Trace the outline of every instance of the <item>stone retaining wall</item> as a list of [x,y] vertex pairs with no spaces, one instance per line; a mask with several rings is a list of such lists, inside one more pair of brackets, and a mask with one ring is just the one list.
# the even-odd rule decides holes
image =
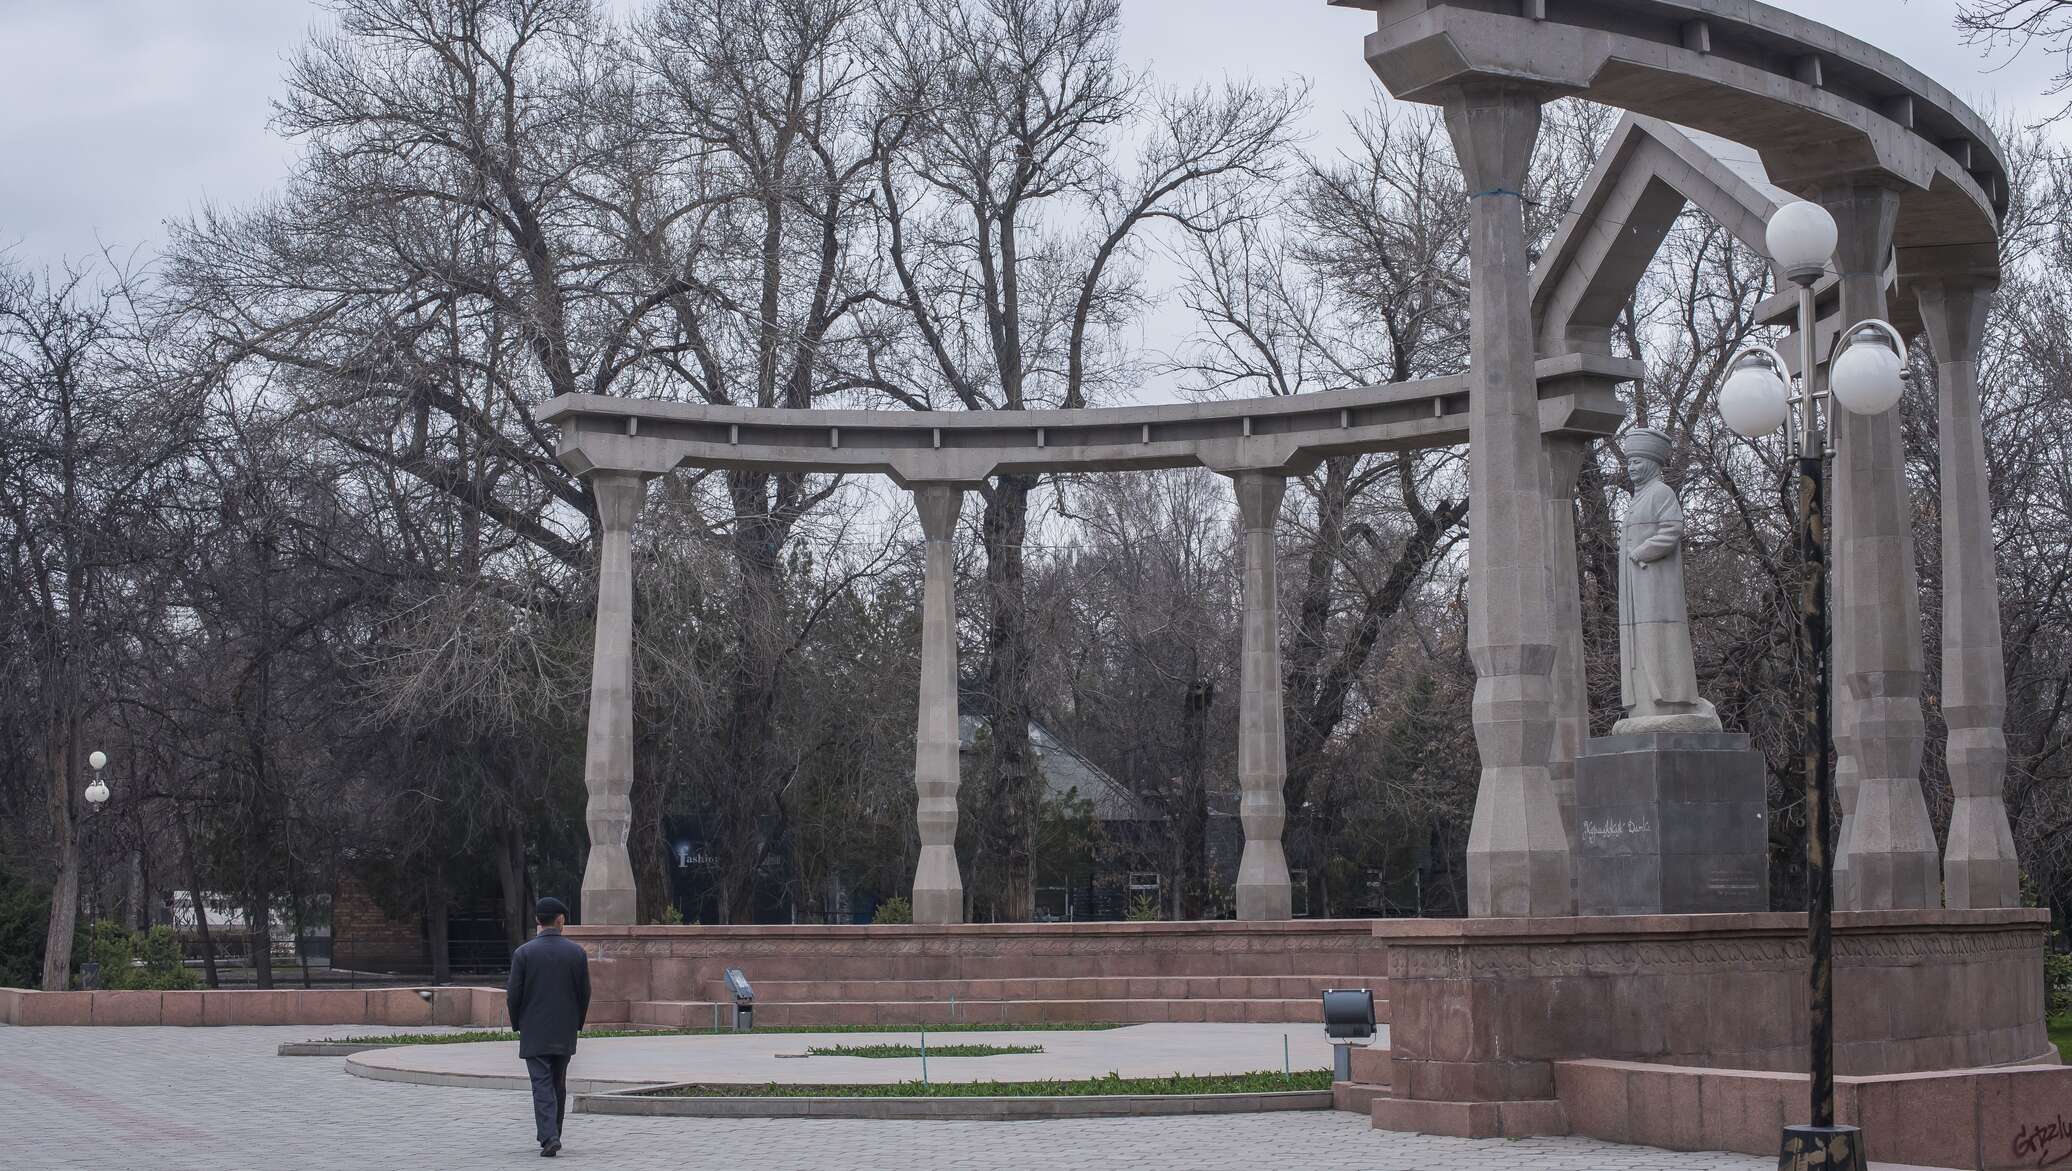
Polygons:
[[[1585,1058],[1775,1072],[1804,1070],[1807,1032],[1807,949],[1803,914],[1763,914],[1380,922],[1374,929],[1388,941],[1393,1098],[1376,1106],[1377,1126],[1474,1137],[1563,1131],[1554,1063]],[[2054,1059],[2043,1021],[2042,957],[2048,912],[1923,910],[1839,913],[1835,917],[1836,1070],[1854,1076],[1905,1074]]]
[[503,989],[440,986],[432,988],[44,992],[0,987],[0,1023],[22,1026],[176,1026],[287,1025],[466,1026],[507,1027]]
[[[1961,1169],[2039,1168],[2072,1161],[2072,1067],[2035,1065],[2004,1068],[1836,1079],[1837,1122],[1864,1128],[1866,1152],[1879,1162]],[[1578,1061],[1555,1065],[1559,1098],[1573,1133],[1610,1141],[1689,1151],[1724,1150],[1759,1155],[1775,1155],[1783,1125],[1804,1120],[1808,1084],[1804,1074],[1681,1067],[1609,1061]]]
[[1093,977],[1279,977],[1309,975],[1385,978],[1387,945],[1367,919],[1265,922],[1194,922],[836,926],[569,926],[565,932],[592,956],[593,1021],[626,1020],[632,1004],[644,1001],[700,1001],[728,967],[741,967],[752,981],[971,981],[1048,980]]

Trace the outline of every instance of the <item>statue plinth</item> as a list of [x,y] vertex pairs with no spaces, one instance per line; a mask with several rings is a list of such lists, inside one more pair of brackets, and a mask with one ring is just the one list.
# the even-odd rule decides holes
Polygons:
[[1768,910],[1768,837],[1765,760],[1746,735],[1706,731],[1657,731],[1589,739],[1576,760],[1578,911],[1585,915],[1732,913]]

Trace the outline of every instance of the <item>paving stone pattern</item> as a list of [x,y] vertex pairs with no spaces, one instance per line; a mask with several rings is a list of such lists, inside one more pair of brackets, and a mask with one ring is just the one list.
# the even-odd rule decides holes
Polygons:
[[[161,1171],[291,1167],[307,1171],[425,1167],[448,1171],[537,1166],[526,1098],[518,1093],[380,1083],[346,1075],[340,1059],[273,1057],[275,1046],[323,1032],[306,1028],[0,1028],[0,1165],[23,1171],[70,1168],[148,1167]],[[754,1167],[760,1171],[1109,1169],[1175,1171],[1302,1166],[1388,1171],[1532,1169],[1556,1171],[1754,1171],[1775,1161],[1746,1156],[1675,1153],[1571,1139],[1478,1142],[1382,1133],[1350,1113],[1322,1113],[991,1123],[659,1119],[571,1116],[562,1164],[628,1170]]]

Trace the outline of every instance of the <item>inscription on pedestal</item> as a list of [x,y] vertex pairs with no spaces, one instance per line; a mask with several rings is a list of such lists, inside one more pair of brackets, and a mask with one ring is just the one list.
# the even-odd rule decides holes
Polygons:
[[1723,913],[1768,910],[1767,827],[1764,760],[1743,734],[1684,732],[1613,736],[1588,740],[1576,762],[1579,912],[1588,915]]

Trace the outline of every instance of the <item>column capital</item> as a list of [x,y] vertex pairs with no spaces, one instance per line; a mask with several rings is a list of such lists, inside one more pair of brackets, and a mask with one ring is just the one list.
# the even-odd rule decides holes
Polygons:
[[643,473],[617,470],[598,470],[586,477],[596,502],[599,521],[606,532],[626,532],[631,530],[645,502],[645,488],[650,477]]
[[1280,508],[1285,496],[1287,480],[1281,473],[1257,471],[1241,471],[1227,474],[1232,481],[1239,510],[1242,529],[1249,532],[1275,529]]
[[1573,496],[1583,462],[1595,440],[1590,436],[1574,433],[1554,433],[1546,436],[1543,440],[1548,461],[1548,477],[1547,486],[1550,497],[1560,498]]
[[925,483],[916,485],[911,489],[925,536],[930,541],[951,539],[961,511],[963,492],[961,487],[949,484]]
[[1548,95],[1534,88],[1498,83],[1471,83],[1449,90],[1442,103],[1444,116],[1471,197],[1502,193],[1518,196],[1523,192],[1529,165],[1541,126],[1543,104]]
[[1838,237],[1835,259],[1846,287],[1851,278],[1883,280],[1893,240],[1901,198],[1900,191],[1884,183],[1864,178],[1822,184],[1814,191],[1814,200],[1831,213],[1837,225]]
[[1915,288],[1923,325],[1938,363],[1976,363],[1983,340],[1987,318],[1999,282],[1989,277],[1974,275],[1954,275],[1923,279]]

